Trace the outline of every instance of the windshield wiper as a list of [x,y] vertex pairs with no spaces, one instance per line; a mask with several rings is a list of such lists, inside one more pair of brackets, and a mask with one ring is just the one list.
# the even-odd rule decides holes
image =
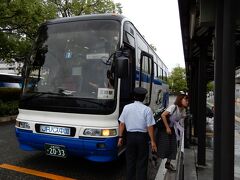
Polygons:
[[48,95],[63,96],[69,96],[65,94],[60,92],[59,93],[49,92],[33,92],[31,93],[35,93],[22,99],[22,100],[26,101],[24,100],[29,100],[33,98],[40,97],[44,95]]
[[78,100],[83,101],[89,103],[96,104],[101,106],[106,107],[106,104],[99,102],[98,102],[95,100],[88,99],[84,98],[78,98]]

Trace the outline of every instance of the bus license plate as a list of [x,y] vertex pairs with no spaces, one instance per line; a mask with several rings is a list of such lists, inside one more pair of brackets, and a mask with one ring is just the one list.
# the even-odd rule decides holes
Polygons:
[[66,151],[65,146],[57,145],[49,144],[45,144],[45,151],[47,155],[60,157],[65,158],[66,156]]
[[66,127],[51,126],[45,125],[40,125],[40,132],[42,133],[46,133],[60,135],[65,135],[69,136],[70,134],[70,128]]

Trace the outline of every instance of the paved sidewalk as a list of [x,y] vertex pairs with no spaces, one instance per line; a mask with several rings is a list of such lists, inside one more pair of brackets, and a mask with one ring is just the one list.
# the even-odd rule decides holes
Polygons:
[[159,166],[155,179],[156,180],[178,180],[176,179],[181,178],[182,173],[184,173],[182,169],[184,154],[183,155],[184,149],[182,148],[183,142],[184,144],[184,139],[182,139],[181,144],[178,149],[177,156],[176,155],[176,160],[172,160],[171,162],[176,169],[176,171],[170,171],[166,169],[165,168],[165,164],[167,160],[168,159],[164,159],[162,160],[159,158],[160,163]]
[[197,180],[197,176],[196,161],[196,156],[195,147],[193,146],[186,149],[185,147],[184,152],[184,180]]
[[[165,168],[165,164],[166,160],[165,158],[162,162],[160,159],[161,163],[159,167],[158,171],[156,175],[155,180],[175,180],[176,174],[176,172],[171,172],[166,169]],[[176,161],[172,161],[171,163],[176,167]]]
[[184,180],[212,180],[213,178],[213,150],[209,148],[206,148],[206,166],[199,166],[198,167],[196,158],[197,154],[197,148],[196,146],[192,146],[188,149],[185,149],[184,166]]

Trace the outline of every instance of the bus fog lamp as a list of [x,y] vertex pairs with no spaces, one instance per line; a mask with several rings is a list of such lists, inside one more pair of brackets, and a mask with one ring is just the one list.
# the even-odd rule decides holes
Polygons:
[[105,143],[97,143],[97,148],[104,149],[102,148],[106,148],[106,147]]

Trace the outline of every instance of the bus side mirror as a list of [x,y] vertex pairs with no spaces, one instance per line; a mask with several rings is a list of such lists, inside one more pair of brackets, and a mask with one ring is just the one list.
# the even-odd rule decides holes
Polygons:
[[116,60],[116,74],[118,78],[127,78],[128,76],[128,60],[129,60],[128,58],[124,56],[119,56],[121,57],[117,57]]

